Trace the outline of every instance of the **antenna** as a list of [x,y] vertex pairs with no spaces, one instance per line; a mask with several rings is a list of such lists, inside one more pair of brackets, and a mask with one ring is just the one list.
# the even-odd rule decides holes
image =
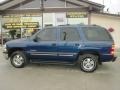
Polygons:
[[103,0],[103,6],[105,3],[105,1]]

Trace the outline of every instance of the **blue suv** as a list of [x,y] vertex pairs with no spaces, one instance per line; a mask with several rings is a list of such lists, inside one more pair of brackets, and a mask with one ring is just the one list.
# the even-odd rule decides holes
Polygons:
[[25,66],[29,63],[41,63],[58,64],[79,65],[81,70],[85,72],[92,72],[96,70],[98,66],[98,64],[102,64],[102,62],[116,61],[116,57],[114,55],[114,42],[111,36],[108,31],[104,28],[96,25],[62,25],[64,26],[50,27],[44,28],[44,29],[39,31],[29,38],[25,39],[20,39],[7,42],[4,46],[4,52],[6,56],[10,59],[12,65],[17,68],[21,68]]

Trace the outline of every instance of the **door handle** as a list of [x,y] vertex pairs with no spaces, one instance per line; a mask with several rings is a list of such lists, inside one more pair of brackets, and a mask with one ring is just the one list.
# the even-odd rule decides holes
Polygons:
[[52,46],[56,46],[56,43],[53,43]]
[[78,42],[77,44],[76,42],[75,46],[79,46]]

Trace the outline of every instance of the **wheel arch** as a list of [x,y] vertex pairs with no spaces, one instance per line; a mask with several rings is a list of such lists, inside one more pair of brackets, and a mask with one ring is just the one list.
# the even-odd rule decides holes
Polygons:
[[19,51],[26,51],[22,48],[18,47],[14,48],[10,48],[8,51],[8,57],[10,57],[14,52]]
[[77,56],[77,60],[76,58],[77,62],[79,60],[79,56],[86,54],[90,54],[98,56],[98,61],[101,62],[100,59],[100,53],[98,51],[92,50],[86,50],[84,51],[80,51]]

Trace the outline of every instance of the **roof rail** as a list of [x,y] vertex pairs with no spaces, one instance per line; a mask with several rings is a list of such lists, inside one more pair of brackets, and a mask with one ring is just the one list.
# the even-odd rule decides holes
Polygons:
[[95,24],[94,24],[91,26],[99,26]]
[[57,25],[60,26],[69,26],[71,24],[65,24],[63,25]]
[[79,25],[86,25],[83,23],[79,23],[81,24],[76,24]]

